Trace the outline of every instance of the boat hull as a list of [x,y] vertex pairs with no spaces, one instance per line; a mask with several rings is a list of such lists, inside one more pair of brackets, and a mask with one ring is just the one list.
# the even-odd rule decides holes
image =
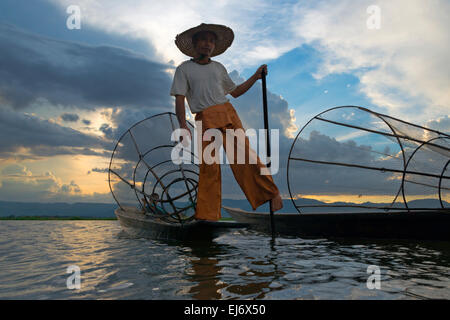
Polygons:
[[172,224],[155,217],[141,213],[137,208],[116,208],[115,214],[123,230],[128,234],[134,237],[141,237],[160,240],[177,240],[188,241],[211,240],[219,236],[232,230],[247,227],[248,224],[231,221],[193,221],[187,222],[182,225],[178,224]]
[[[296,236],[304,238],[362,238],[395,239],[434,240],[450,241],[450,213],[447,209],[442,211],[428,211],[396,213],[332,213],[310,214],[288,213],[274,213],[275,229],[277,234]],[[270,233],[270,214],[245,211],[237,208],[224,207],[234,220],[240,222],[248,224],[250,228],[264,232]]]

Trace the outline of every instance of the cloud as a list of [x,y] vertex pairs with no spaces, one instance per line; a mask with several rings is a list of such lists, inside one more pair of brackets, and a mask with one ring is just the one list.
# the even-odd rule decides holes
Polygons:
[[46,197],[52,193],[57,193],[61,191],[61,183],[59,179],[55,177],[52,172],[47,172],[41,175],[34,175],[29,169],[22,165],[14,164],[6,167],[2,170],[1,179],[2,185],[0,189],[0,194],[3,200],[19,199],[24,200],[25,196],[29,202],[29,198],[39,198],[43,196]]
[[[370,16],[367,12],[367,8],[374,3],[370,1],[343,1],[321,1],[314,9],[300,2],[296,7],[296,19],[291,25],[303,39],[321,53],[324,61],[315,74],[316,79],[321,79],[331,74],[344,73],[353,73],[360,79],[360,89],[375,105],[386,108],[391,115],[402,116],[407,119],[423,122],[438,115],[447,114],[450,100],[450,75],[448,16],[450,5],[448,1],[432,1],[410,0],[388,1],[380,0],[375,3],[380,9],[381,24],[379,29],[368,29],[366,23]],[[406,112],[415,109],[419,112]]]
[[75,182],[76,181],[71,181],[70,184],[63,184],[60,189],[61,191],[61,192],[70,194],[73,193],[81,193],[81,189],[80,188]]
[[[87,0],[81,0],[76,3],[80,6],[82,23],[91,27],[105,32],[147,41],[156,49],[156,53],[160,61],[174,61],[178,64],[187,58],[178,49],[174,43],[176,35],[201,23],[211,23],[227,25],[234,30],[235,38],[233,45],[221,58],[233,68],[239,68],[247,64],[255,65],[263,61],[276,58],[299,45],[295,38],[293,42],[293,32],[286,28],[286,23],[292,15],[291,4],[280,2],[272,3],[255,0],[249,0],[244,2],[235,0],[206,2],[197,0],[187,2],[180,0],[170,1],[170,11],[166,3],[150,2],[143,0],[122,1],[118,0],[102,0],[94,2]],[[69,0],[47,0],[61,8],[65,12],[66,8],[73,3]]]
[[[392,195],[392,201],[400,187],[401,177],[394,173],[347,167],[313,163],[296,160],[297,159],[307,159],[317,161],[333,162],[399,170],[403,169],[401,159],[394,156],[386,157],[374,152],[374,148],[370,145],[359,144],[352,139],[340,142],[322,132],[314,130],[302,133],[294,144],[289,165],[289,184],[294,197],[300,194],[326,195],[361,194],[364,201],[366,195]],[[388,153],[391,149],[385,149]]]
[[[64,154],[71,154],[98,155],[109,156],[113,145],[109,140],[114,141],[132,125],[158,112],[168,111],[164,107],[133,109],[127,109],[120,107],[105,111],[105,117],[111,121],[100,126],[99,130],[104,133],[105,140],[98,136],[88,135],[48,120],[43,120],[35,116],[11,111],[4,109],[0,110],[1,114],[1,127],[0,132],[5,135],[14,135],[14,140],[3,140],[0,144],[0,153],[4,158],[13,157],[17,159],[29,159],[33,157],[46,157]],[[282,132],[286,131],[284,126],[289,123],[292,112],[287,109],[287,102],[279,100],[279,96],[269,93],[270,103],[274,105],[271,118],[271,128],[280,127]],[[256,87],[247,94],[247,98],[237,104],[251,113],[242,113],[242,118],[244,122],[252,124],[253,127],[261,124],[257,124],[253,115],[254,110],[259,102],[254,100],[260,93],[260,87]],[[78,115],[73,113],[64,113],[60,118],[67,122],[76,121],[80,119]],[[40,39],[52,45],[59,51],[58,47],[61,43],[47,39]],[[37,36],[28,35],[31,39],[26,40],[29,47],[33,47],[32,43],[37,40]],[[68,183],[63,190],[76,190]],[[236,71],[235,73],[236,81],[243,81]],[[83,119],[84,124],[89,124],[90,120]],[[41,97],[40,93],[35,95],[36,99]],[[252,108],[246,108],[246,103],[250,104]],[[13,28],[19,35],[18,40],[22,34]],[[72,44],[64,43],[64,45],[71,47]],[[39,50],[38,46],[32,50]],[[153,132],[154,139],[157,133]],[[14,105],[15,107],[20,109],[18,105]]]
[[[133,125],[149,117],[151,117],[157,114],[168,112],[174,112],[174,110],[168,110],[164,108],[144,109],[133,109],[115,108],[106,113],[105,111],[104,115],[108,122],[101,125],[99,129],[105,136],[105,138],[116,141]],[[149,130],[147,133],[153,136],[155,140],[159,140],[155,137],[162,136],[166,138],[167,133],[171,133],[171,126],[161,127],[157,130]],[[169,123],[165,123],[165,125],[169,125]]]
[[[116,139],[133,124],[155,113],[165,111],[173,102],[168,95],[171,79],[166,70],[186,59],[172,42],[176,34],[201,22],[223,23],[232,27],[236,35],[234,44],[220,59],[228,67],[239,69],[278,57],[284,53],[305,43],[313,47],[321,57],[322,62],[314,74],[317,81],[338,73],[351,73],[360,79],[359,89],[376,105],[387,108],[389,114],[414,122],[432,119],[430,126],[447,126],[449,94],[448,32],[446,14],[449,4],[442,1],[378,1],[382,16],[381,30],[368,30],[366,26],[368,1],[331,1],[288,3],[276,3],[217,1],[206,7],[202,1],[174,2],[169,12],[165,3],[153,3],[149,6],[148,1],[81,1],[82,23],[106,32],[144,40],[157,49],[161,65],[124,49],[101,46],[97,47],[54,40],[26,33],[9,26],[2,26],[0,60],[5,62],[0,75],[0,101],[17,109],[24,108],[43,98],[51,103],[92,109],[98,106],[110,106],[113,110],[109,116],[110,122],[94,126],[100,127],[105,139]],[[280,153],[286,158],[295,131],[295,115],[286,101],[274,93],[268,92],[270,115],[270,128],[280,128]],[[89,136],[53,126],[49,131],[55,133],[63,131],[68,139],[74,133],[76,142],[72,145],[61,144],[55,136],[42,146],[35,145],[35,139],[20,144],[40,154],[50,154],[54,152],[98,152],[91,147],[107,148],[103,139],[90,140]],[[246,95],[232,101],[247,128],[262,128],[262,107],[260,85],[256,84]],[[334,142],[323,138],[324,144],[318,151],[333,150]],[[281,188],[286,188],[284,172],[280,172],[275,178]],[[64,10],[72,3],[67,0],[50,0]],[[3,140],[0,147],[12,154],[16,149]],[[1,133],[18,132],[10,125],[0,129]],[[236,193],[229,183],[223,193]],[[315,176],[311,174],[307,180],[313,185]],[[26,77],[26,71],[32,72],[32,77]],[[84,136],[89,138],[84,144],[81,140]],[[285,167],[286,163],[281,158],[280,165]],[[231,75],[239,79],[238,71]]]
[[10,25],[0,24],[0,103],[5,106],[10,106],[17,110],[23,109],[34,104],[49,103],[55,105],[67,107],[76,107],[80,109],[94,109],[98,107],[114,107],[118,106],[136,108],[167,107],[171,105],[169,91],[171,76],[168,71],[172,66],[151,61],[146,57],[125,49],[107,46],[91,46],[83,44],[52,39],[24,31]]
[[44,157],[62,154],[78,154],[103,155],[111,146],[110,142],[93,135],[88,135],[67,127],[62,126],[48,120],[42,120],[36,116],[21,113],[4,109],[0,109],[0,135],[4,137],[14,137],[11,139],[0,139],[0,157],[5,158],[11,157],[16,158],[22,156],[26,158],[37,157]]
[[109,168],[92,168],[91,170],[87,172],[87,174],[91,174],[92,172],[101,173],[107,173],[109,172]]
[[[280,142],[280,149],[283,151],[287,150],[298,129],[295,123],[295,111],[289,107],[288,102],[278,95],[267,89],[267,98],[269,122],[269,130],[274,129],[279,130]],[[242,121],[244,128],[264,129],[264,119],[262,91],[262,81],[257,81],[245,94],[236,99],[230,97],[230,101],[235,107]],[[237,85],[245,81],[235,69],[230,76]]]
[[25,178],[30,177],[32,176],[32,172],[30,171],[25,167],[21,165],[16,164],[12,164],[2,169],[1,174],[2,176],[7,177],[12,177]]
[[431,129],[435,130],[448,134],[450,134],[450,116],[448,115],[447,115],[437,119],[428,121],[426,124],[426,127]]
[[105,124],[102,124],[100,128],[98,129],[102,132],[107,136],[111,136],[113,135],[113,131],[112,127],[108,124],[104,123]]
[[109,193],[105,193],[83,194],[82,190],[76,182],[72,180],[70,183],[64,183],[53,173],[49,171],[42,174],[36,174],[32,172],[26,167],[20,164],[14,164],[4,167],[0,174],[0,200],[5,201],[38,202],[111,202],[112,198]]
[[70,122],[77,122],[79,120],[79,116],[76,114],[69,113],[65,113],[60,116],[60,117],[63,121]]
[[[333,1],[298,2],[224,1],[209,3],[206,7],[204,1],[172,1],[170,11],[164,3],[149,3],[145,0],[121,1],[101,0],[95,2],[84,0],[78,2],[82,10],[83,22],[93,28],[146,41],[155,47],[161,61],[174,61],[178,64],[186,59],[172,42],[177,34],[202,22],[226,24],[235,31],[235,42],[220,58],[230,68],[239,70],[278,58],[285,53],[306,44],[313,47],[320,57],[318,68],[313,74],[318,81],[332,74],[346,73],[356,76],[359,80],[358,90],[370,99],[373,104],[386,109],[393,116],[404,116],[410,121],[423,123],[428,120],[448,113],[450,97],[448,23],[447,13],[450,8],[450,2],[443,0],[424,1],[420,0],[403,0],[353,1],[349,0]],[[371,13],[366,10],[372,5],[380,7],[381,19],[380,29],[369,29],[366,25]],[[71,0],[48,0],[64,10],[71,4]]]

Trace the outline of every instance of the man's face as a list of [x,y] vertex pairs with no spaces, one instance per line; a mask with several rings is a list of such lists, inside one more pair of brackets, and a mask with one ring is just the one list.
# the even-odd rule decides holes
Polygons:
[[195,49],[198,54],[200,55],[202,54],[208,57],[210,57],[215,48],[215,35],[209,32],[204,32],[199,35],[199,36],[197,41],[195,45]]

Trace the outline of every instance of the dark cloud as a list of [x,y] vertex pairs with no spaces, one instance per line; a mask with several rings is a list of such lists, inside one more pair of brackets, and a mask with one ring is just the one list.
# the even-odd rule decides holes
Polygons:
[[104,123],[104,124],[101,125],[99,129],[102,132],[107,136],[112,136],[113,132],[113,130],[109,124]]
[[[87,135],[71,128],[60,126],[59,124],[46,120],[42,120],[34,116],[28,115],[22,113],[0,109],[0,136],[5,137],[13,137],[10,139],[0,139],[0,156],[4,158],[11,156],[17,157],[17,151],[21,147],[29,148],[32,156],[49,156],[61,154],[78,154],[103,155],[108,154],[111,147],[111,143],[93,135]],[[104,150],[105,153],[99,153],[92,150],[94,148]]]
[[[83,155],[100,156],[109,157],[111,152],[108,148],[102,151],[93,150],[92,148],[88,147],[68,147],[54,146],[50,147],[40,145],[42,146],[35,146],[31,148],[34,157],[48,157],[60,155]],[[109,144],[104,143],[107,148]]]
[[[130,127],[139,122],[149,117],[162,113],[170,111],[170,112],[174,112],[173,107],[169,110],[164,108],[144,109],[118,109],[116,108],[109,116],[110,119],[115,128],[114,130],[109,124],[102,124],[99,130],[103,132],[106,138],[113,140],[118,140],[122,134],[124,134]],[[166,127],[162,129],[161,127],[162,131],[153,130],[148,133],[155,137],[161,135],[166,137],[166,135],[171,133],[170,127]]]
[[91,123],[91,121],[86,119],[83,119],[82,122],[86,125],[90,125]]
[[61,119],[64,121],[69,122],[77,122],[79,120],[79,116],[76,114],[69,113],[65,113],[61,115]]
[[23,109],[39,99],[44,99],[52,104],[70,107],[93,109],[98,106],[117,107],[115,106],[140,108],[163,107],[167,108],[171,102],[169,94],[171,76],[165,71],[174,66],[152,62],[145,57],[121,48],[105,46],[91,46],[83,44],[52,39],[26,32],[8,24],[0,24],[0,102],[16,109]]
[[295,160],[297,158],[318,161],[333,162],[399,170],[403,169],[401,157],[385,157],[373,152],[372,147],[367,145],[359,145],[353,140],[341,142],[323,133],[314,130],[309,133],[302,134],[295,143],[292,152],[289,167],[290,182],[293,193],[312,194],[334,193],[336,194],[348,192],[352,193],[377,194],[384,194],[395,193],[399,186],[400,180],[394,178],[394,173],[347,167],[313,163]]
[[89,170],[87,174],[89,174],[93,172],[100,173],[108,173],[109,169],[110,168],[94,168],[90,170],[90,172]]

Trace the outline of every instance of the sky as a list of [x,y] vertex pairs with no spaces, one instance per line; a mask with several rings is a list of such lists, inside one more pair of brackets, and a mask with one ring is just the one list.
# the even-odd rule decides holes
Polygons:
[[[312,117],[335,106],[359,106],[444,132],[450,132],[450,86],[449,23],[450,1],[441,0],[352,1],[348,0],[294,1],[174,1],[164,2],[149,0],[1,0],[0,8],[0,200],[52,202],[113,202],[107,181],[107,170],[113,149],[120,135],[136,122],[155,114],[174,110],[174,100],[169,93],[175,67],[189,58],[182,54],[174,44],[175,35],[201,23],[223,24],[232,28],[236,37],[232,45],[224,54],[214,58],[225,66],[235,82],[240,83],[251,76],[261,64],[268,64],[267,84],[270,114],[270,128],[280,129],[280,171],[273,177],[285,198],[288,194],[286,177],[287,155],[296,136]],[[236,99],[230,98],[246,128],[263,128],[261,86],[259,81],[244,95]],[[310,137],[317,143],[310,149],[339,150],[351,144],[342,131],[334,140],[309,130]],[[223,167],[224,197],[242,198],[243,194],[232,177],[229,168]],[[67,24],[73,12],[67,9],[74,4],[80,9],[80,29],[70,29]],[[308,189],[302,186],[297,193],[314,195],[319,200],[320,187]],[[396,150],[380,141],[380,149]],[[353,176],[345,178],[356,185],[358,179]],[[367,181],[378,181],[379,177],[367,176]],[[357,143],[375,144],[374,140],[362,142]],[[371,196],[386,194],[374,191]],[[332,194],[339,196],[343,190]]]

